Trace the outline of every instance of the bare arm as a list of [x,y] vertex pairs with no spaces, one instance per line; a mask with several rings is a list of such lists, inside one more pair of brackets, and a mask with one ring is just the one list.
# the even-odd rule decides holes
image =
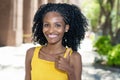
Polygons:
[[31,62],[34,51],[34,48],[30,48],[27,52],[26,54],[25,63],[25,80],[31,80]]
[[[73,54],[71,62],[73,66],[74,71],[73,71],[75,75],[75,80],[81,80],[81,77],[82,73],[81,75],[82,71],[82,64],[81,55],[80,54],[76,52],[76,53]],[[72,79],[71,78],[71,80],[72,80]]]
[[81,80],[82,66],[81,55],[79,53],[75,52],[71,57],[70,65],[71,63],[72,65],[72,70],[71,68],[68,74],[69,80]]

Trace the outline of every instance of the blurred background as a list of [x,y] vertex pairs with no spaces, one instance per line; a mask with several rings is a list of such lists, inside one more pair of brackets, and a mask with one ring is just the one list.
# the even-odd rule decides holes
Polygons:
[[35,46],[37,46],[32,44],[32,35],[31,30],[32,32],[33,18],[35,13],[41,4],[48,3],[65,3],[74,4],[78,6],[81,10],[83,14],[87,17],[89,25],[88,27],[88,31],[86,32],[85,39],[81,42],[81,46],[79,50],[82,56],[83,65],[82,80],[120,80],[120,29],[120,0],[0,0],[0,80],[9,80],[7,79],[16,80],[24,80],[24,76],[25,72],[24,69],[24,65],[26,50],[31,47]]

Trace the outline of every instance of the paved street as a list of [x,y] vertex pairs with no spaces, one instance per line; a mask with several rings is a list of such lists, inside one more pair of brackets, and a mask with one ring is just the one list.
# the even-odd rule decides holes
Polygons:
[[[8,46],[4,47],[0,47],[0,80],[24,80],[25,71],[24,70],[24,65],[26,50],[34,45],[31,44],[24,44],[18,47],[14,47]],[[80,50],[79,48],[79,52],[81,53],[82,57],[83,65],[82,80],[120,80],[120,76],[119,71],[120,71],[119,69],[116,71],[106,70],[98,66],[98,67],[93,66],[92,63],[93,63],[95,58],[98,55],[94,52],[90,50],[92,50],[91,42],[88,40],[84,40],[81,45],[82,46]]]

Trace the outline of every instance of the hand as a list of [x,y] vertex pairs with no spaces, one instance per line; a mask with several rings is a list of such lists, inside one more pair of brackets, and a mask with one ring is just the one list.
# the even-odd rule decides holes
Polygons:
[[68,74],[70,70],[71,72],[72,67],[70,65],[70,56],[67,58],[63,58],[62,56],[58,56],[58,58],[56,58],[55,62],[55,66],[57,69],[67,72]]

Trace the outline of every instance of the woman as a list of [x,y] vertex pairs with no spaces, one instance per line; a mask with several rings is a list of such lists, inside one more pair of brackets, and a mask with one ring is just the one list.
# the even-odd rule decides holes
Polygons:
[[80,44],[80,41],[84,38],[86,27],[87,29],[87,23],[86,19],[77,6],[63,3],[50,3],[40,6],[34,17],[34,24],[32,29],[33,35],[33,41],[36,43],[40,44],[40,46],[31,48],[27,51],[26,58],[26,63],[25,72],[26,70],[25,80],[81,80],[82,65],[81,61],[81,57],[80,53],[77,52],[77,49]]

